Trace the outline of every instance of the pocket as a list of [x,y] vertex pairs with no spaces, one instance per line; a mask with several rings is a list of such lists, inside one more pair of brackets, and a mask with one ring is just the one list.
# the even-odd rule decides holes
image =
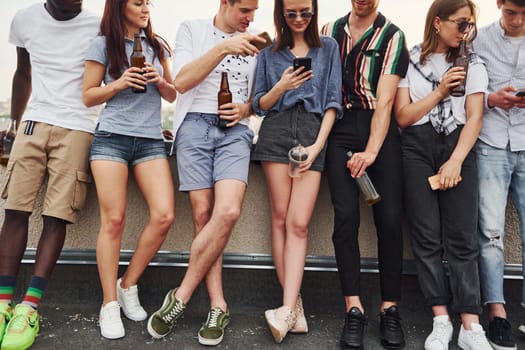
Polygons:
[[7,164],[7,166],[6,171],[4,175],[4,178],[0,192],[0,197],[5,200],[8,196],[8,189],[14,166],[16,162],[17,161],[12,161]]
[[76,175],[74,194],[73,201],[71,205],[73,210],[79,210],[84,207],[87,195],[87,188],[88,184],[92,182],[91,176],[87,173],[82,171],[77,170]]

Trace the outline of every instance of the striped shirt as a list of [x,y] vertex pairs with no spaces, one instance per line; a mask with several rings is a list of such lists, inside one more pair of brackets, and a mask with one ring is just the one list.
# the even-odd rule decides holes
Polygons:
[[393,74],[405,77],[409,62],[409,56],[403,32],[379,12],[372,26],[368,28],[356,44],[352,46],[352,40],[348,26],[349,14],[323,26],[320,34],[334,37],[339,44],[342,65],[343,91],[343,101],[346,109],[361,110],[376,110],[376,90],[381,75],[388,74]]
[[[478,34],[472,45],[474,51],[485,63],[489,78],[489,93],[495,92],[507,86],[513,86],[519,89],[525,88],[525,37],[513,38],[506,36],[498,20],[478,30]],[[506,111],[498,107],[490,108],[485,107],[482,127],[478,138],[493,147],[505,149],[508,145],[513,152],[525,150],[525,109],[514,107]]]

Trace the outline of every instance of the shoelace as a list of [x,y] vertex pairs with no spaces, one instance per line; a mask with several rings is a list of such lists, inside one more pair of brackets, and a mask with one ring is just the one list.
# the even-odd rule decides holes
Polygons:
[[218,319],[219,316],[222,310],[218,309],[219,308],[215,308],[210,311],[210,318],[208,323],[208,327],[217,327]]
[[362,319],[353,315],[348,315],[347,317],[347,321],[348,329],[352,332],[359,332],[364,324],[365,324],[365,320]]
[[[485,336],[485,332],[482,330],[475,331],[473,330],[469,332],[471,332],[471,337],[470,337],[479,348],[477,349],[487,349],[487,341]],[[489,346],[488,349],[491,349]]]
[[127,295],[125,296],[126,300],[126,306],[128,306],[128,308],[135,309],[139,308],[140,307],[140,303],[138,297],[138,291],[136,290],[130,290],[125,292]]
[[11,320],[8,325],[9,330],[23,330],[26,326],[28,323],[28,318],[27,316],[22,314],[23,315],[15,315]]
[[183,306],[182,302],[176,301],[175,305],[174,306],[167,314],[162,317],[163,321],[169,324],[171,324],[174,318],[176,318],[184,309],[184,304]]
[[112,321],[119,320],[120,322],[120,315],[119,311],[118,306],[112,306],[109,308],[104,308],[103,317],[106,321]]
[[400,323],[401,319],[398,314],[387,312],[383,315],[383,323],[385,327],[386,328],[392,331],[395,331],[401,328],[401,324]]

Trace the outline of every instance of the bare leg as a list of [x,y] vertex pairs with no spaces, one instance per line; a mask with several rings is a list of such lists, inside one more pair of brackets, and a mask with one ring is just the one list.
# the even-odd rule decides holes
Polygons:
[[66,231],[66,221],[61,219],[47,216],[43,216],[43,230],[40,237],[36,253],[34,270],[33,275],[41,277],[50,278],[57,261],[62,250],[65,239]]
[[284,288],[284,256],[286,240],[286,218],[291,194],[292,184],[292,180],[288,174],[288,165],[271,162],[262,162],[262,166],[264,171],[268,189],[269,200],[271,212],[271,245],[273,261],[281,288]]
[[120,249],[125,220],[126,196],[126,190],[128,178],[128,168],[126,164],[111,161],[99,160],[91,161],[91,167],[96,186],[99,204],[101,226],[98,235],[96,253],[99,276],[103,292],[103,305],[116,300],[116,283],[118,271],[118,264],[120,257]]
[[168,161],[165,159],[155,159],[155,160],[144,162],[137,165],[134,169],[135,178],[140,189],[143,194],[148,205],[150,219],[147,225],[141,233],[130,263],[123,276],[121,284],[122,288],[127,288],[137,284],[138,280],[151,260],[159,250],[165,239],[168,231],[174,220],[175,213],[175,209],[173,184]]
[[[204,227],[210,220],[213,208],[214,198],[214,194],[212,189],[204,189],[200,190],[191,191],[189,195],[192,208],[193,219],[195,231],[195,236],[197,236]],[[205,277],[205,281],[210,301],[211,308],[220,307],[223,311],[227,310],[227,304],[224,295],[222,280],[222,253],[213,264]]]
[[231,234],[232,229],[239,217],[242,203],[246,187],[245,183],[237,180],[221,180],[215,184],[215,197],[212,215],[210,219],[195,238],[192,243],[190,250],[190,258],[189,265],[183,280],[175,295],[179,299],[187,303],[200,282],[201,282],[222,253],[226,245]]
[[28,220],[31,213],[12,210],[5,210],[5,217],[0,236],[0,275],[16,276],[19,271],[20,263],[27,245],[28,233]]

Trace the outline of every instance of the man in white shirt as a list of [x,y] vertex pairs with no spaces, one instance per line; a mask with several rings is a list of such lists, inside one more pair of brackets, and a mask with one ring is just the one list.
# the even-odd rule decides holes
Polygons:
[[[247,30],[258,7],[258,0],[221,0],[219,11],[213,19],[185,21],[178,30],[174,53],[174,66],[175,86],[180,93],[174,119],[174,130],[180,190],[189,192],[195,230],[195,238],[191,246],[189,266],[179,287],[169,291],[161,308],[152,315],[148,322],[148,332],[155,338],[165,337],[171,330],[176,320],[183,312],[193,293],[202,280],[206,281],[211,306],[207,319],[199,331],[198,338],[202,345],[218,345],[223,339],[224,329],[229,323],[230,318],[222,287],[222,253],[240,213],[247,182],[250,155],[253,133],[247,126],[247,119],[252,113],[250,97],[255,65],[254,55],[260,51],[249,41],[265,42]],[[218,107],[217,96],[222,72],[227,72],[233,102]],[[219,127],[219,119],[225,119],[228,123],[226,128]]]
[[[479,206],[479,263],[481,287],[484,304],[489,304],[489,317],[488,338],[495,349],[517,349],[512,334],[512,327],[508,321],[504,305],[505,299],[503,294],[505,213],[508,194],[516,209],[520,220],[519,227],[523,243],[525,232],[525,97],[516,96],[517,91],[525,91],[525,0],[497,0],[497,5],[501,12],[501,19],[479,30],[477,37],[473,44],[473,49],[485,62],[489,78],[489,83],[482,127],[476,147],[478,170],[480,199]],[[521,299],[525,307],[525,293]],[[525,326],[521,326],[520,330],[525,331]]]

